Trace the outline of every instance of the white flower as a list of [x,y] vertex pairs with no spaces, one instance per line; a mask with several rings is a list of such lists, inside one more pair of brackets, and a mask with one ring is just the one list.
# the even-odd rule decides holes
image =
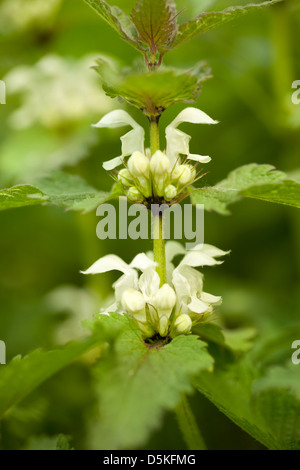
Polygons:
[[122,146],[122,155],[104,163],[103,166],[105,170],[111,170],[123,164],[124,157],[132,155],[136,151],[140,152],[144,154],[145,153],[144,144],[144,138],[145,134],[144,130],[126,111],[122,110],[116,110],[111,112],[106,115],[96,124],[92,127],[103,128],[117,128],[127,126],[131,126],[133,129],[126,134],[121,138]]
[[89,70],[91,56],[85,56],[80,59],[65,58],[52,54],[45,56],[32,66],[21,65],[14,68],[3,78],[9,85],[9,94],[21,94],[21,105],[12,114],[10,118],[10,126],[19,129],[24,129],[37,124],[49,129],[61,127],[65,129],[88,119],[98,111],[100,106],[105,113],[112,108],[110,101],[99,87],[97,79]]
[[[223,262],[216,259],[216,258],[227,255],[230,252],[225,252],[211,245],[204,244],[202,245],[197,245],[194,249],[187,253],[179,264],[177,268],[172,271],[172,282],[176,292],[178,305],[183,311],[183,313],[190,312],[202,314],[212,309],[211,305],[220,303],[221,297],[211,295],[203,292],[203,274],[193,268],[199,267],[219,265]],[[183,253],[183,248],[179,243],[171,242],[169,250],[167,245],[167,258],[170,264],[174,257]]]
[[[212,119],[202,111],[196,108],[188,107],[182,111],[166,129],[166,137],[167,145],[165,153],[172,167],[179,161],[179,154],[185,155],[188,159],[202,163],[207,163],[212,159],[208,156],[203,156],[195,154],[190,154],[189,149],[189,144],[191,137],[187,134],[179,130],[178,127],[181,123],[186,122],[198,124],[216,124],[219,122]],[[104,163],[103,166],[106,170],[111,170],[121,165],[126,157],[136,152],[146,153],[144,142],[145,133],[143,128],[124,110],[115,110],[104,116],[94,127],[103,128],[114,128],[126,126],[128,125],[132,127],[131,131],[121,137],[122,145],[122,155]]]
[[[168,277],[168,282],[160,286],[160,278],[156,271],[156,264],[153,260],[151,252],[148,257],[145,253],[138,254],[130,264],[125,263],[122,259],[115,255],[108,255],[100,259],[89,268],[84,274],[94,274],[117,270],[123,273],[121,277],[113,286],[115,290],[115,303],[102,313],[115,312],[131,314],[136,318],[144,335],[150,337],[157,333],[164,337],[170,334],[184,334],[190,331],[192,323],[202,321],[204,314],[209,315],[213,309],[213,305],[220,303],[221,298],[207,293],[203,291],[203,275],[194,268],[198,267],[218,265],[222,262],[215,259],[228,254],[211,245],[199,245],[187,254],[182,245],[177,242],[167,242],[166,247],[166,253]],[[177,255],[184,255],[179,265],[175,269],[172,262]],[[141,271],[140,278],[137,271]],[[174,322],[172,327],[170,322]]]
[[116,270],[122,272],[123,275],[113,286],[115,290],[115,297],[117,302],[121,301],[124,291],[130,288],[138,289],[138,275],[137,270],[144,272],[151,267],[155,268],[157,264],[143,253],[136,256],[130,264],[128,264],[119,257],[115,255],[108,255],[101,258],[97,261],[87,270],[81,273],[86,274],[98,274]]
[[185,122],[197,124],[216,124],[219,122],[212,119],[205,113],[197,108],[191,107],[184,109],[166,129],[167,150],[166,148],[167,155],[172,165],[177,161],[180,154],[186,155],[188,159],[203,163],[207,163],[212,159],[208,156],[203,156],[195,154],[190,154],[189,148],[189,144],[191,137],[187,134],[177,129],[177,128],[181,123]]

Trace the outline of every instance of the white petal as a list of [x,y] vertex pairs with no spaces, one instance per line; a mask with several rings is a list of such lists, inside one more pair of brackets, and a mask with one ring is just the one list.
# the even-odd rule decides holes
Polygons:
[[144,253],[141,253],[137,255],[130,264],[129,267],[132,268],[141,269],[139,270],[144,271],[148,268],[157,266],[157,263],[156,263],[152,260]]
[[202,292],[201,295],[201,300],[206,303],[209,304],[216,304],[221,303],[222,299],[223,298],[219,296],[215,296],[211,294],[204,292]]
[[224,262],[215,260],[213,257],[201,252],[192,251],[187,254],[183,259],[180,264],[180,266],[182,265],[186,265],[191,267],[212,266],[221,264]]
[[139,126],[137,126],[139,127],[132,130],[123,136],[121,137],[122,147],[122,156],[127,156],[131,155],[135,152],[140,152],[144,154],[144,143],[145,133],[143,128]]
[[211,157],[207,156],[203,156],[195,154],[188,154],[187,158],[190,160],[196,161],[202,163],[209,163],[211,161]]
[[120,156],[103,163],[103,168],[108,171],[112,170],[117,167],[123,164],[123,158]]
[[181,275],[180,269],[176,268],[173,273],[172,279],[172,283],[175,289],[178,299],[179,302],[182,302],[183,299],[191,296],[191,288],[188,281],[185,276]]
[[146,298],[151,304],[151,299],[155,296],[159,289],[160,284],[160,280],[159,276],[155,270],[155,267],[149,267],[141,276],[139,280],[139,287],[141,291]]
[[178,115],[175,119],[170,125],[171,127],[175,128],[179,125],[184,122],[187,122],[197,124],[217,124],[218,122],[209,117],[207,114],[200,110],[196,108],[192,107],[188,107],[178,114]]
[[129,289],[137,289],[138,287],[138,277],[137,272],[133,269],[131,269],[118,279],[113,285],[113,287],[115,291],[115,296],[116,300],[120,302],[122,298],[124,292]]
[[[130,125],[133,129],[121,137],[122,147],[122,157],[130,155],[136,151],[144,152],[144,138],[145,134],[144,130],[126,111],[122,110],[114,110],[103,117],[97,124],[93,125],[93,127],[102,128],[116,128]],[[120,156],[116,158],[103,164],[103,167],[107,170],[111,170],[123,163]]]
[[166,255],[166,259],[168,262],[172,262],[175,256],[182,254],[185,254],[186,252],[184,248],[179,242],[174,241],[171,241],[167,242],[165,247]]
[[105,115],[97,124],[93,125],[93,127],[102,128],[116,128],[125,126],[129,125],[134,128],[138,128],[141,127],[126,111],[122,110],[115,110]]
[[194,247],[193,247],[191,251],[201,251],[202,253],[207,255],[211,257],[219,257],[224,256],[230,253],[230,251],[228,251],[226,252],[212,245],[206,244],[200,244]]
[[173,271],[173,277],[172,281],[174,286],[175,286],[176,292],[179,297],[183,297],[185,296],[189,297],[194,296],[202,292],[203,286],[203,275],[195,269],[189,266],[185,265],[180,265]]
[[205,303],[195,297],[193,297],[191,303],[187,305],[191,312],[192,312],[200,314],[205,313],[208,309],[209,311],[209,306]]
[[116,270],[125,273],[129,271],[129,268],[127,264],[119,257],[115,255],[108,255],[101,258],[92,265],[89,269],[85,271],[81,271],[83,275],[84,274],[97,274],[104,273],[110,271]]
[[[171,163],[174,165],[180,154],[189,155],[189,144],[191,137],[187,134],[177,129],[177,128],[181,123],[186,122],[197,124],[217,124],[217,121],[215,121],[202,111],[196,108],[190,107],[183,110],[172,122],[166,129],[167,151],[167,155]],[[188,158],[198,161],[202,163],[208,163],[208,157],[204,157],[193,155]]]

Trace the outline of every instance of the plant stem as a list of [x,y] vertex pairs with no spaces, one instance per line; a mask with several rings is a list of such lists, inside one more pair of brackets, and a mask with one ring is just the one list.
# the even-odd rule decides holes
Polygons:
[[[157,272],[160,278],[160,284],[161,286],[167,282],[166,273],[165,243],[163,232],[163,216],[161,212],[158,211],[154,213],[153,242],[154,259],[158,264],[157,268]],[[153,155],[156,151],[160,149],[159,128],[158,123],[158,119],[152,118],[150,121],[150,145],[151,155]]]
[[150,120],[150,145],[151,155],[153,155],[156,151],[160,149],[159,127],[158,123],[158,119],[152,118]]
[[154,214],[154,222],[153,233],[154,237],[153,242],[154,256],[154,260],[158,265],[156,270],[160,278],[160,287],[167,282],[166,271],[165,245],[165,242],[163,234],[163,217],[161,213],[157,214]]
[[207,448],[198,426],[194,415],[191,409],[187,399],[183,394],[182,399],[176,410],[176,414],[180,430],[187,445],[189,450],[207,450]]

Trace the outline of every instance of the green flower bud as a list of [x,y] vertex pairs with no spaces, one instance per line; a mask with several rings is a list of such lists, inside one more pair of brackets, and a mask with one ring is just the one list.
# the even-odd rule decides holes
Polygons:
[[168,317],[164,316],[163,317],[159,319],[161,320],[159,322],[158,329],[160,336],[164,337],[167,336],[169,327],[169,321]]
[[175,320],[174,327],[176,329],[176,333],[179,334],[186,334],[190,332],[192,327],[192,321],[189,315],[185,314],[182,314]]
[[177,190],[175,186],[173,185],[168,185],[165,189],[164,193],[164,197],[166,201],[170,201],[174,199],[175,198],[177,194]]
[[131,202],[140,203],[143,201],[143,196],[140,192],[136,187],[130,187],[128,191],[127,192],[127,197]]
[[121,182],[123,186],[128,187],[132,186],[133,182],[132,177],[130,173],[127,169],[121,169],[118,174],[118,178],[119,182]]
[[177,182],[179,186],[184,186],[189,183],[194,179],[195,175],[195,170],[189,165],[178,165],[174,170],[172,174],[172,180],[173,182]]

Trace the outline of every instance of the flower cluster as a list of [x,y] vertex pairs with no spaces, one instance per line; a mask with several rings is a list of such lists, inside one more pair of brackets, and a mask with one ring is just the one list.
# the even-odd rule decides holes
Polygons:
[[105,113],[113,107],[103,91],[99,90],[97,79],[89,73],[88,69],[91,59],[89,55],[77,60],[69,58],[64,58],[54,54],[48,54],[32,66],[18,66],[12,69],[3,79],[9,84],[9,94],[21,94],[21,106],[13,112],[10,118],[10,125],[15,128],[22,129],[38,124],[48,129],[62,128],[65,130],[74,126],[98,111],[100,105]]
[[[195,268],[216,265],[223,263],[217,259],[228,253],[210,245],[199,245],[187,253],[179,242],[170,241],[166,245],[167,277],[167,283],[161,285],[161,281],[156,271],[157,265],[154,261],[152,252],[147,254],[142,253],[137,255],[130,264],[125,263],[122,259],[115,255],[108,255],[101,258],[82,274],[97,274],[115,270],[124,273],[113,285],[115,293],[115,302],[101,313],[107,315],[111,312],[117,312],[121,314],[127,314],[135,318],[145,338],[154,338],[158,336],[165,338],[172,338],[181,334],[188,334],[194,325],[212,319],[213,307],[221,302],[221,298],[207,293],[203,291],[203,274]],[[176,268],[173,264],[174,257],[184,256]]]
[[[99,128],[115,128],[129,125],[133,129],[121,138],[122,146],[122,155],[104,163],[105,170],[112,170],[121,165],[125,167],[118,172],[117,179],[122,185],[124,193],[130,202],[148,205],[154,202],[172,204],[178,202],[188,194],[188,187],[201,176],[197,169],[198,163],[207,163],[212,159],[208,156],[190,154],[189,148],[190,136],[178,129],[179,125],[184,122],[200,124],[217,124],[208,115],[196,108],[185,108],[166,129],[166,138],[167,146],[163,153],[160,149],[151,155],[151,151],[145,148],[145,136],[144,129],[132,119],[128,113],[122,110],[115,110],[103,117],[95,126]],[[130,158],[125,161],[126,156]]]

